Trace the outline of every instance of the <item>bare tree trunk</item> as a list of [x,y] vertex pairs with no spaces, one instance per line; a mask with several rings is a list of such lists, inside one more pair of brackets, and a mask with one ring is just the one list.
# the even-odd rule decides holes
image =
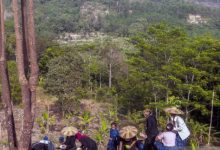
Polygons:
[[100,72],[99,77],[99,81],[100,85],[99,83],[99,88],[103,87],[102,86],[102,77]]
[[[188,119],[190,115],[190,109],[189,111],[188,106],[186,106],[186,116],[185,121],[188,122]],[[191,89],[189,89],[187,95],[187,102],[190,103],[190,101]],[[194,80],[194,76],[195,77],[193,73],[191,80],[191,84],[193,84]],[[186,75],[186,84],[189,84],[188,78]]]
[[166,103],[170,102],[169,101],[169,95],[168,86],[167,84],[166,96]]
[[214,99],[215,93],[213,89],[212,97],[211,106],[211,110],[210,123],[209,128],[208,141],[208,145],[210,145],[211,137],[211,133],[213,118],[213,111]]
[[47,111],[48,115],[46,127],[46,131],[47,135],[49,133],[49,129],[50,123],[49,125],[50,112],[50,106],[48,102],[47,107]]
[[2,81],[2,99],[4,106],[6,122],[7,122],[7,131],[8,135],[9,149],[12,150],[16,150],[17,148],[17,143],[15,127],[13,112],[12,106],[11,95],[9,80],[8,72],[7,68],[7,64],[5,48],[5,37],[4,18],[4,7],[3,0],[0,0],[0,70],[1,74],[0,74]]
[[21,5],[22,21],[22,27],[23,41],[23,45],[24,57],[24,61],[25,73],[26,77],[27,77],[29,69],[28,71],[29,64],[28,59],[28,40],[27,36],[28,38],[27,23],[27,0],[21,0]]
[[109,88],[111,88],[112,84],[112,64],[110,62],[109,67]]
[[30,76],[29,81],[31,93],[32,106],[32,113],[33,117],[35,115],[36,97],[36,90],[38,82],[39,69],[37,59],[36,41],[35,32],[34,15],[34,11],[33,0],[29,0],[29,4],[28,11],[29,12],[28,17],[28,34],[29,42],[28,46],[30,51],[29,50],[30,58]]
[[[157,102],[157,94],[155,92],[154,97],[154,101],[156,105]],[[157,108],[156,106],[155,111],[156,118],[158,118]]]
[[111,88],[112,84],[112,55],[113,51],[111,48],[110,52],[109,65],[109,88]]
[[[187,105],[186,108],[186,116],[185,121],[188,122],[189,115],[189,111]],[[188,90],[187,97],[187,101],[189,104],[190,100],[190,96],[191,90]]]
[[[14,17],[14,24],[16,39],[16,57],[18,73],[19,78],[19,82],[21,86],[22,96],[22,100],[24,107],[24,121],[23,128],[20,139],[19,148],[19,149],[23,150],[27,150],[30,148],[31,142],[31,136],[33,125],[35,112],[36,94],[36,89],[38,78],[38,70],[39,72],[37,61],[37,56],[35,44],[35,31],[34,27],[33,6],[33,0],[29,0],[28,6],[27,4],[23,2],[22,4],[25,4],[26,6],[25,6],[22,5],[22,9],[26,10],[26,7],[27,6],[27,11],[24,12],[24,16],[28,17],[22,21],[26,20],[28,22],[23,22],[23,33],[23,37],[24,39],[22,40],[22,36],[19,27],[18,2],[17,0],[12,0],[12,5]],[[30,76],[29,81],[27,78],[25,74],[25,64],[24,60],[27,60],[25,59],[29,60],[30,66]],[[24,58],[28,56],[24,54],[23,49],[21,49],[25,47],[27,49],[29,56],[29,58]],[[27,42],[24,46],[23,40],[26,40],[28,37],[28,44]],[[22,46],[23,43],[23,47]]]

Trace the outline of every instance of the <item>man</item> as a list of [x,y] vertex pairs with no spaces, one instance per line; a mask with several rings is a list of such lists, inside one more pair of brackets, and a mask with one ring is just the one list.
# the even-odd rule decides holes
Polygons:
[[145,138],[144,150],[156,150],[156,148],[154,144],[156,136],[157,136],[159,132],[158,129],[157,125],[157,121],[155,117],[156,116],[153,116],[151,109],[145,109],[143,112],[145,119],[146,117],[145,130],[145,134],[146,134],[145,136],[146,140]]

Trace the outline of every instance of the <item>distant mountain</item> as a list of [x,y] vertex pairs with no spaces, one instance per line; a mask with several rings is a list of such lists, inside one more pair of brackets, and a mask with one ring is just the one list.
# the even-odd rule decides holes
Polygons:
[[213,8],[220,8],[220,0],[186,0],[186,1],[194,3],[200,5]]
[[180,26],[186,29],[191,35],[207,33],[213,34],[215,36],[220,38],[220,0],[35,0],[36,23],[37,31],[42,34],[49,34],[53,33],[58,34],[66,32],[92,32],[96,31],[120,35],[121,36],[125,36],[133,34],[137,32],[144,32],[147,28],[149,24],[156,23],[165,22],[172,25]]

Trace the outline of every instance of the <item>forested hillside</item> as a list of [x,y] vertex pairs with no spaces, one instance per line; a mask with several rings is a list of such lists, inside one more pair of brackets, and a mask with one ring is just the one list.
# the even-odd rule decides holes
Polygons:
[[[106,139],[108,135],[108,125],[114,120],[120,125],[134,124],[143,131],[143,116],[142,112],[144,108],[151,108],[158,120],[160,130],[164,129],[167,121],[167,114],[163,111],[165,107],[176,106],[185,112],[183,116],[191,133],[188,145],[195,149],[201,145],[206,145],[210,139],[212,145],[219,145],[220,117],[220,0],[98,0],[35,0],[35,19],[37,56],[39,68],[39,80],[37,97],[43,97],[39,104],[39,110],[35,123],[35,133],[41,136],[49,132],[52,138],[55,131],[54,126],[59,125],[72,125],[76,126],[92,137],[102,146],[106,146]],[[12,13],[10,4],[11,0],[6,0],[6,12],[5,19],[7,64],[9,73],[12,100],[15,106],[23,108],[20,88],[17,74],[15,49],[16,43]],[[82,110],[82,102],[92,103],[96,111],[91,107]],[[28,78],[30,70],[25,70]],[[68,39],[75,41],[70,43]],[[0,103],[1,108],[5,106]],[[96,105],[102,107],[100,110]]]
[[[211,1],[215,3],[211,7],[198,3],[182,0],[168,0],[170,1],[163,0],[89,0],[91,1],[83,0],[67,0],[63,1],[57,0],[38,0],[36,7],[36,18],[38,31],[60,33],[65,32],[87,32],[98,31],[117,34],[123,36],[127,36],[139,32],[146,31],[147,26],[153,23],[165,22],[174,25],[181,26],[187,30],[191,35],[207,33],[207,32],[218,37],[220,36],[219,30],[220,26],[219,24],[220,20],[220,7],[213,7],[219,5],[219,1]],[[198,23],[189,23],[189,15],[199,15]]]

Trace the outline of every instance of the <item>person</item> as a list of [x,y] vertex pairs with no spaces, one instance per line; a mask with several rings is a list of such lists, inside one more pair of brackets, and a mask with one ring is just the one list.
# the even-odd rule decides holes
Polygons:
[[65,140],[64,136],[60,136],[59,138],[59,142],[62,146],[64,144]]
[[126,126],[120,129],[119,133],[120,135],[120,139],[119,150],[138,150],[138,147],[139,146],[140,146],[139,148],[141,148],[141,146],[139,145],[142,143],[139,143],[138,142],[137,136],[138,130],[135,126],[127,125],[129,126]]
[[136,141],[137,143],[137,138],[135,135],[135,137],[127,139],[121,138],[120,139],[119,150],[137,150],[137,146]]
[[183,119],[178,115],[185,114],[182,111],[175,107],[173,107],[165,109],[166,112],[170,114],[170,121],[173,125],[174,127],[174,131],[178,132],[177,133],[176,138],[176,144],[178,148],[178,150],[184,150],[185,147],[189,136],[190,136],[190,132],[186,125],[186,124]]
[[31,149],[34,150],[55,150],[53,143],[49,140],[48,136],[45,136],[42,141],[41,139],[40,141],[33,144]]
[[110,138],[107,146],[107,150],[117,150],[119,143],[119,132],[117,128],[117,125],[115,122],[111,123],[110,136]]
[[76,136],[75,134],[77,141],[78,139],[81,144],[81,148],[83,149],[90,150],[98,150],[97,143],[92,139],[86,135],[79,132],[77,134],[76,132]]
[[67,136],[65,141],[64,143],[65,147],[66,145],[65,150],[76,150],[76,146],[75,142],[76,138],[74,135],[70,135],[72,136]]
[[78,129],[72,126],[68,126],[70,127],[64,127],[61,131],[61,133],[65,136],[66,136],[65,142],[63,142],[63,138],[61,136],[59,140],[61,145],[60,146],[61,149],[70,150],[76,150],[76,145],[75,141],[76,139],[75,135],[78,131]]
[[76,139],[74,135],[70,135],[72,136],[67,136],[66,139],[62,136],[59,137],[59,141],[60,145],[59,148],[56,149],[69,150],[76,150],[76,148],[75,139]]
[[173,128],[174,128],[172,123],[168,123],[166,126],[166,130],[167,131],[163,132],[157,136],[155,140],[155,144],[158,150],[177,150],[176,143],[176,134],[177,133],[173,132]]
[[136,145],[138,149],[139,150],[143,150],[144,149],[144,145],[141,139],[137,139],[136,144]]
[[142,133],[139,135],[145,138],[144,149],[145,150],[156,150],[156,148],[154,144],[156,136],[157,136],[159,132],[158,129],[157,125],[157,121],[155,117],[156,116],[153,116],[151,109],[146,108],[143,112],[145,119],[146,117],[145,130],[145,134]]

